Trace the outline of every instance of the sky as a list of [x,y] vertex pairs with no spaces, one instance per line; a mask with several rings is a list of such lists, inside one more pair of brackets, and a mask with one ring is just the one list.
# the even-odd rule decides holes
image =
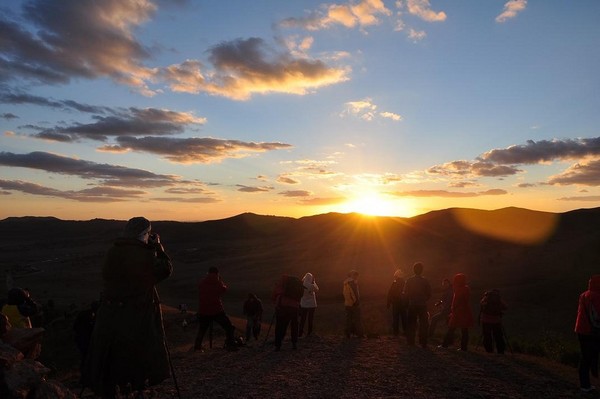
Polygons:
[[140,214],[152,220],[202,221],[225,218],[244,213],[296,217],[334,212],[407,217],[453,207],[484,209],[518,207],[555,213],[600,206],[600,6],[598,0],[504,0],[298,1],[37,0],[3,2],[0,6],[0,218],[15,216],[53,216],[67,220],[126,219]]

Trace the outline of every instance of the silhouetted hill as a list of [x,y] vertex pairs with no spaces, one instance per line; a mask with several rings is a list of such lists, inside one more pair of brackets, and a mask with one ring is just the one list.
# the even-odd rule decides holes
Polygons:
[[[509,315],[523,332],[534,335],[542,328],[570,334],[578,295],[586,288],[589,275],[597,273],[600,262],[600,208],[578,210],[560,214],[511,208],[488,211],[458,208],[432,212],[411,218],[383,217],[366,217],[356,214],[323,214],[298,219],[245,213],[227,219],[199,222],[153,221],[153,230],[158,232],[175,265],[174,274],[160,286],[164,302],[174,305],[184,302],[194,304],[196,297],[195,281],[211,266],[217,266],[231,288],[225,300],[237,304],[251,291],[268,300],[274,282],[283,273],[302,275],[309,271],[315,274],[321,288],[319,302],[337,307],[341,293],[341,282],[350,268],[361,272],[361,291],[365,299],[378,307],[385,305],[384,300],[394,269],[401,268],[408,277],[415,261],[424,261],[426,274],[437,293],[441,279],[462,271],[467,274],[473,293],[474,307],[482,291],[494,287],[501,289],[510,307]],[[8,218],[0,222],[0,268],[11,270],[19,285],[30,287],[36,296],[43,300],[51,298],[60,303],[82,304],[96,298],[100,291],[100,270],[104,253],[125,225],[125,221],[96,219],[88,221],[65,221],[50,217],[42,218]],[[380,318],[385,319],[385,309],[376,308]]]

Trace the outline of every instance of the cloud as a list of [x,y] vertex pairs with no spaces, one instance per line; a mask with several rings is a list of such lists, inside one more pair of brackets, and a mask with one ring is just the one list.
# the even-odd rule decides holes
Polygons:
[[196,61],[187,61],[181,64],[170,66],[159,71],[158,75],[167,82],[173,91],[192,93],[203,92],[236,100],[248,100],[253,94],[282,93],[304,95],[318,88],[347,81],[350,69],[330,67],[321,60],[315,60],[304,57],[296,57],[289,52],[277,51],[267,46],[263,39],[255,37],[220,43],[209,50],[209,60],[215,69],[207,74],[208,78],[202,72],[202,64]]
[[515,18],[519,13],[525,10],[527,4],[527,0],[509,0],[505,5],[502,13],[495,18],[496,22],[501,23],[505,22],[509,19]]
[[544,140],[536,142],[532,140],[528,140],[526,145],[514,145],[504,149],[494,149],[487,152],[479,157],[481,160],[498,164],[535,164],[557,160],[561,160],[576,159],[587,156],[600,156],[600,137],[594,138],[570,139],[559,140],[555,139],[550,141]]
[[118,146],[112,146],[109,150],[128,150],[146,152],[161,155],[166,159],[172,162],[185,164],[200,163],[208,163],[219,162],[226,158],[240,158],[245,157],[252,153],[264,152],[281,149],[288,149],[292,147],[290,144],[280,143],[263,143],[245,142],[237,140],[230,140],[210,138],[181,138],[147,137],[138,138],[132,137],[117,137]]
[[156,6],[148,0],[107,0],[100,2],[89,0],[50,2],[39,0],[34,0],[23,5],[23,14],[27,22],[36,25],[29,31],[21,21],[7,13],[0,17],[0,29],[3,33],[3,56],[0,60],[0,80],[26,79],[48,84],[67,83],[74,78],[89,78],[108,77],[117,82],[136,87],[143,91],[147,91],[144,82],[154,73],[141,63],[150,57],[150,51],[135,40],[133,30],[148,20],[155,12]]
[[[126,136],[155,135],[170,135],[182,133],[188,125],[196,125],[205,123],[207,119],[195,117],[192,113],[171,111],[163,109],[149,108],[144,109],[133,107],[126,110],[111,110],[115,115],[106,116],[94,115],[94,123],[77,123],[69,126],[44,129],[33,135],[37,138],[55,141],[70,142],[83,138],[101,141],[106,141],[110,135],[120,137]],[[107,147],[107,152],[111,147]]]
[[153,201],[165,202],[169,202],[192,203],[197,203],[208,204],[220,202],[222,201],[218,199],[211,197],[196,197],[192,198],[174,197],[158,197],[156,198],[152,198]]
[[600,186],[600,159],[596,159],[585,162],[577,163],[558,175],[551,176],[548,181],[549,184],[558,185],[570,185],[575,184],[589,186]]
[[536,184],[532,183],[520,183],[516,186],[520,188],[525,188],[536,187]]
[[411,28],[409,31],[408,38],[415,42],[417,42],[423,40],[427,35],[425,31],[417,31]]
[[406,0],[406,6],[409,13],[418,17],[425,21],[430,22],[438,22],[445,21],[447,16],[443,11],[438,12],[434,12],[431,8],[429,0]]
[[430,167],[427,171],[428,174],[437,175],[444,177],[468,178],[477,177],[500,177],[514,175],[523,171],[513,166],[503,165],[497,165],[491,162],[458,160],[446,163],[441,165],[437,165]]
[[277,178],[277,182],[285,184],[299,184],[300,182],[299,180],[292,178],[288,176],[280,176]]
[[235,187],[239,187],[237,191],[249,193],[263,192],[267,192],[271,191],[274,187],[266,186],[261,187],[251,186],[247,186],[239,184]]
[[289,190],[287,191],[280,192],[277,194],[287,197],[306,197],[311,195],[312,194],[310,191],[302,190]]
[[374,104],[371,98],[368,97],[362,100],[346,102],[344,111],[339,115],[343,117],[349,115],[360,118],[365,121],[372,121],[378,116],[396,121],[400,121],[403,119],[400,115],[390,112],[382,112],[376,113],[377,105]]
[[0,118],[8,120],[15,119],[17,119],[20,118],[16,115],[12,113],[4,113],[0,115]]
[[89,105],[70,100],[52,100],[45,97],[31,95],[20,91],[16,91],[6,86],[0,86],[0,103],[11,104],[15,105],[28,104],[66,110],[72,109],[80,112],[100,114],[110,113],[114,113],[114,111],[107,107]]
[[432,197],[455,198],[461,198],[476,197],[492,195],[503,195],[507,194],[507,191],[502,189],[490,189],[490,190],[478,192],[462,192],[442,190],[416,190],[412,191],[390,192],[389,194],[401,197]]
[[279,25],[285,28],[301,28],[313,31],[330,28],[334,26],[339,25],[348,28],[360,27],[360,29],[380,23],[379,16],[388,16],[392,13],[381,0],[362,0],[357,3],[339,4],[327,4],[322,7],[322,10],[312,12],[309,16],[301,18],[288,18],[282,21]]
[[103,203],[110,202],[117,202],[132,199],[139,199],[146,192],[138,190],[123,189],[112,187],[97,187],[81,190],[73,190],[63,191],[40,185],[19,180],[0,180],[0,188],[4,190],[17,191],[34,195],[54,197],[84,202],[99,202]]
[[33,152],[26,154],[16,154],[8,152],[0,152],[0,166],[19,167],[42,170],[63,175],[76,176],[85,179],[96,179],[103,180],[105,185],[115,186],[148,187],[156,187],[173,185],[179,182],[177,177],[170,175],[160,175],[144,170],[106,164],[101,164],[89,161],[71,158],[46,152]]
[[558,198],[559,201],[583,201],[596,202],[600,202],[600,196],[576,196],[572,197],[566,197]]

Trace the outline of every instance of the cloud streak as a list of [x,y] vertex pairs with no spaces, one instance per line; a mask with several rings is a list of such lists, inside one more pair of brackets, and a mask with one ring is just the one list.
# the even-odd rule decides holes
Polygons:
[[495,20],[499,23],[503,23],[510,19],[515,18],[520,12],[524,11],[527,5],[527,0],[509,0],[504,6],[503,12],[497,16]]

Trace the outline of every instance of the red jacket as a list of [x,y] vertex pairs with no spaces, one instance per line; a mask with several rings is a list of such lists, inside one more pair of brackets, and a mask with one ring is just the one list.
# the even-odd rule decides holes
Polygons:
[[600,275],[593,275],[590,279],[588,285],[588,290],[582,293],[579,297],[578,312],[574,331],[578,334],[587,335],[592,335],[592,328],[590,323],[589,308],[589,304],[592,303],[597,311],[600,311]]
[[208,273],[204,279],[200,280],[198,284],[199,296],[198,314],[206,316],[212,316],[225,311],[221,300],[221,295],[227,291],[227,287],[221,280],[219,274],[215,273]]
[[284,295],[285,285],[287,281],[288,277],[287,275],[282,275],[282,276],[275,286],[272,296],[273,303],[278,307],[292,307],[299,308],[300,304],[300,300],[296,300],[292,298],[288,297]]
[[466,284],[466,275],[459,273],[455,275],[453,283],[454,290],[454,294],[451,309],[451,313],[448,326],[452,328],[469,328],[473,326],[474,320],[470,303],[470,289]]

